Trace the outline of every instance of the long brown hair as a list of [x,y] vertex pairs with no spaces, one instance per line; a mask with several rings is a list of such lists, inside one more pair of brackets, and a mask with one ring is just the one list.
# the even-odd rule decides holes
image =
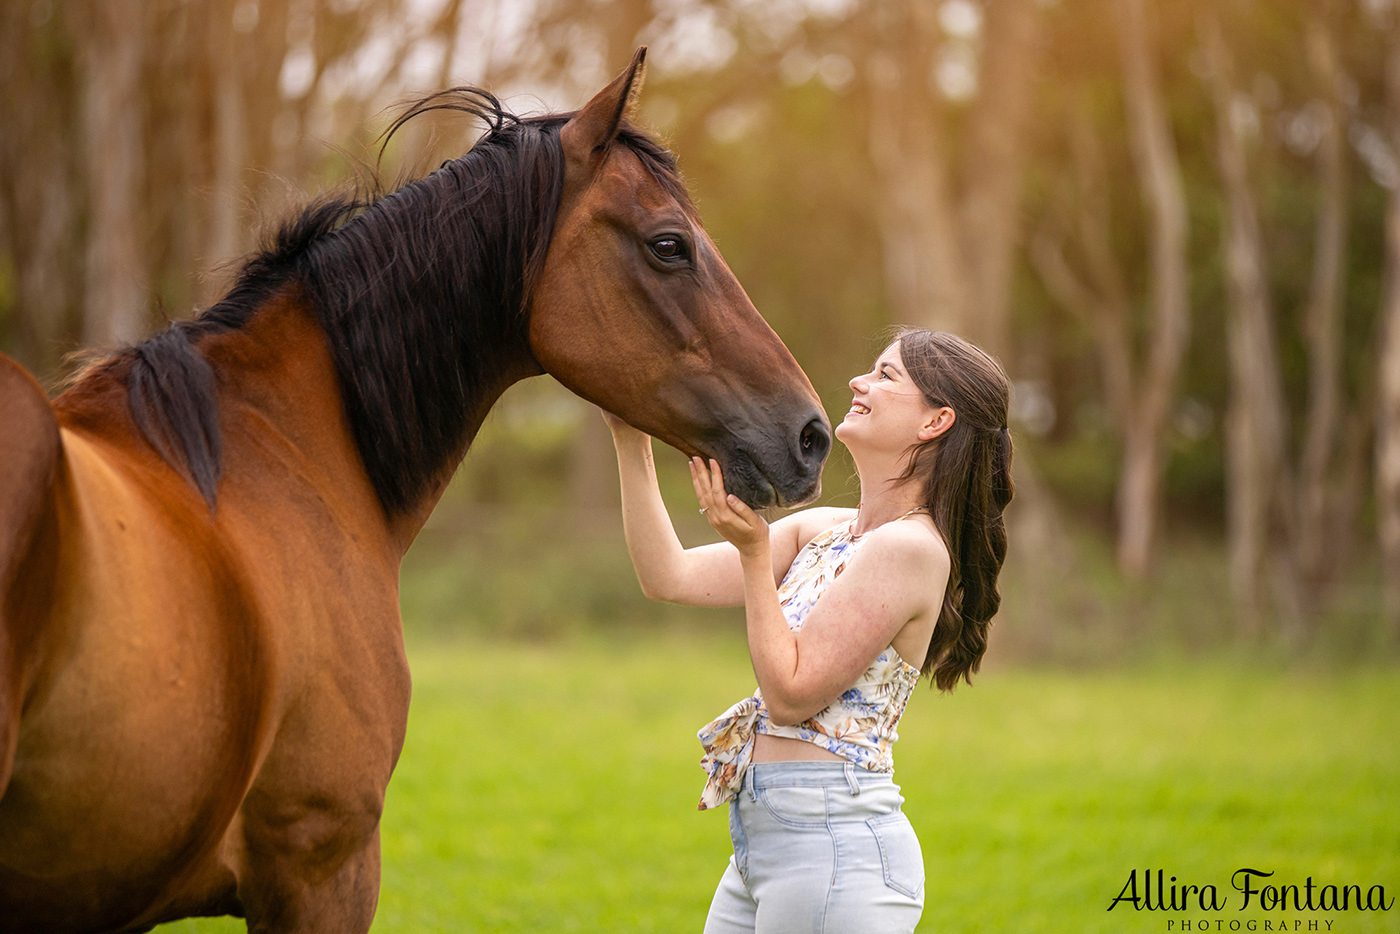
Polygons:
[[894,334],[904,366],[930,406],[953,408],[956,417],[952,426],[937,437],[912,447],[900,482],[918,483],[924,504],[948,547],[951,565],[942,607],[921,671],[941,690],[951,691],[960,679],[969,683],[987,647],[987,633],[1001,601],[996,582],[1006,555],[1007,541],[1003,512],[1015,492],[1011,476],[1012,442],[1008,427],[1010,384],[1002,367],[992,356],[953,334],[905,327]]

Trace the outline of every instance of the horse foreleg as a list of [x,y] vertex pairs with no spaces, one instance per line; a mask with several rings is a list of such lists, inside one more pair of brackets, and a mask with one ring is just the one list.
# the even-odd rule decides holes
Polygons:
[[250,934],[291,934],[295,932],[335,932],[339,934],[362,934],[369,929],[377,903],[380,874],[379,808],[357,808],[350,812],[329,799],[305,800],[297,804],[257,800],[254,792],[244,811],[245,870],[238,888]]

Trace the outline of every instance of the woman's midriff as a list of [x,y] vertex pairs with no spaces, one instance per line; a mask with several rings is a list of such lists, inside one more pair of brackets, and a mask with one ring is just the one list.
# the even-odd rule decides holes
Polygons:
[[760,734],[755,737],[755,744],[752,761],[757,763],[787,761],[845,761],[842,757],[810,742],[792,738]]

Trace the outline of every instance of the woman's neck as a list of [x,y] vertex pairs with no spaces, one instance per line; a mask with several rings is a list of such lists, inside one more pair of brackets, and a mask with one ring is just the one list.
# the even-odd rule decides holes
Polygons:
[[852,527],[852,535],[862,535],[888,522],[893,521],[924,505],[920,498],[920,491],[915,484],[897,482],[897,475],[875,482],[869,482],[861,475],[861,500],[856,519]]

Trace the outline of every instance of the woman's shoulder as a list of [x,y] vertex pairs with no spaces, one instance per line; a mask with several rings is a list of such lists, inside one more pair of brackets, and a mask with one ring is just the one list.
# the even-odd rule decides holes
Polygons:
[[791,514],[780,521],[792,523],[795,535],[796,545],[799,551],[818,536],[855,518],[857,510],[853,508],[831,507],[812,507]]
[[900,559],[904,562],[914,562],[932,569],[949,567],[950,561],[949,550],[939,532],[928,515],[915,515],[885,523],[866,534],[863,549],[880,560]]

